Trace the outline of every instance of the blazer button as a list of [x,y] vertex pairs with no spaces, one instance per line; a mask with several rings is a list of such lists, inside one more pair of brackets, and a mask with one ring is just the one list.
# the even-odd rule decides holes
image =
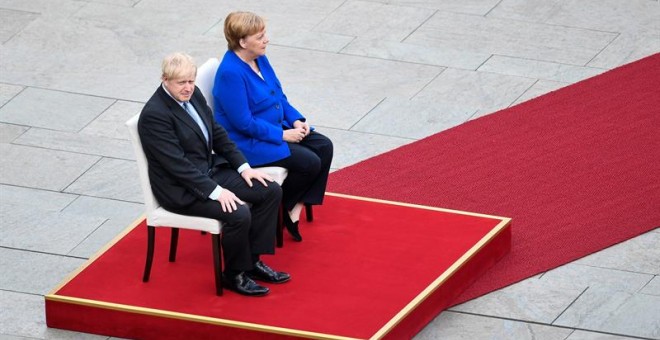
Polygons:
[[275,91],[273,90],[271,90],[270,94],[273,95],[275,94]]
[[281,105],[277,104],[276,103],[275,108],[279,110],[280,106]]

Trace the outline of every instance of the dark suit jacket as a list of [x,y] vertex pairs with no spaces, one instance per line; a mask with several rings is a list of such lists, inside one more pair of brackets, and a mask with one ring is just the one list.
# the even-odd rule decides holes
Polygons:
[[160,204],[167,209],[175,209],[187,207],[197,200],[207,200],[210,193],[215,189],[217,184],[211,177],[213,170],[224,165],[236,169],[247,161],[222,127],[214,121],[213,114],[200,90],[196,87],[190,102],[195,108],[206,125],[209,135],[208,144],[198,125],[178,103],[160,85],[145,105],[141,113],[138,124],[138,130],[143,148],[148,162],[150,181],[153,193]]

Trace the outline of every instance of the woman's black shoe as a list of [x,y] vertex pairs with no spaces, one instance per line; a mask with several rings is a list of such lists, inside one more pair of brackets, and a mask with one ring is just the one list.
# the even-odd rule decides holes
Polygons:
[[283,220],[286,228],[287,230],[291,235],[295,241],[300,242],[302,241],[302,237],[299,231],[298,225],[300,221],[293,222],[290,218],[287,212],[284,212]]

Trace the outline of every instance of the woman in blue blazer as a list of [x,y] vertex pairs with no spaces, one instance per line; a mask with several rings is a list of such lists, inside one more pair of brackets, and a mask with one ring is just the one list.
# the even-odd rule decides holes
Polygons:
[[288,169],[288,175],[282,186],[283,192],[283,204],[288,213],[284,215],[285,226],[296,241],[302,240],[298,227],[299,216],[305,204],[322,204],[333,154],[333,144],[326,136],[314,131],[307,122],[305,117],[289,103],[280,83],[265,54],[268,41],[263,18],[251,12],[234,12],[229,14],[225,20],[224,31],[228,46],[215,77],[213,92],[215,107],[215,118],[227,131],[252,166],[279,166]]

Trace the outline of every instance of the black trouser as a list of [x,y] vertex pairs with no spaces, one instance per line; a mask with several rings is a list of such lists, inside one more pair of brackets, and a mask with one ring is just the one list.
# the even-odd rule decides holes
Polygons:
[[253,186],[249,187],[245,181],[235,169],[221,168],[211,177],[224,189],[229,190],[242,200],[252,206],[236,204],[238,209],[230,213],[223,211],[220,203],[215,200],[200,201],[174,212],[189,215],[207,217],[221,221],[223,225],[222,231],[223,235],[222,241],[224,260],[226,270],[237,272],[249,270],[253,267],[253,255],[268,254],[274,254],[277,218],[278,211],[282,196],[282,190],[276,182],[268,183],[268,187],[264,187],[260,182],[253,180]]
[[310,204],[322,204],[327,184],[331,164],[333,156],[333,145],[331,140],[322,134],[313,131],[299,143],[287,143],[291,152],[290,156],[281,160],[258,166],[279,166],[288,169],[288,176],[282,184],[283,196],[282,200],[286,209],[291,210],[299,202]]

